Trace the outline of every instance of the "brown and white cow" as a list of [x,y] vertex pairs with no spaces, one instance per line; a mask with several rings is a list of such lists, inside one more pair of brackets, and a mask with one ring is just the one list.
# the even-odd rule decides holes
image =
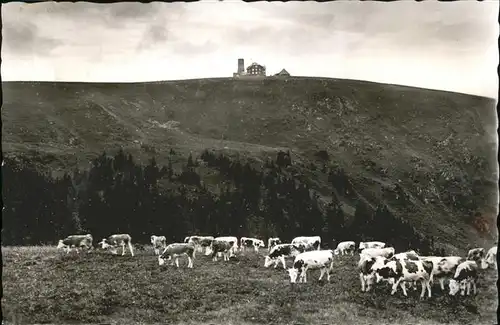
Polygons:
[[155,253],[155,255],[159,255],[161,251],[165,249],[167,245],[166,242],[166,237],[164,236],[160,236],[152,235],[150,239]]
[[433,262],[433,272],[431,278],[431,284],[433,284],[435,279],[439,280],[441,290],[445,291],[445,287],[444,283],[446,279],[452,278],[459,264],[463,262],[463,258],[459,256],[446,256],[442,257],[434,256],[422,256],[420,259]]
[[240,247],[243,252],[248,248],[253,248],[256,253],[260,252],[259,251],[259,248],[264,247],[265,247],[264,241],[256,238],[242,237],[240,239]]
[[265,258],[264,267],[268,267],[274,263],[274,268],[278,268],[277,267],[281,261],[284,269],[286,269],[286,262],[285,257],[294,257],[305,251],[303,245],[283,244],[278,244],[273,247],[270,252]]
[[223,255],[224,261],[228,261],[231,256],[234,256],[234,242],[231,240],[221,240],[217,238],[215,238],[212,242],[210,247],[210,251],[212,255],[212,259],[213,261],[217,261],[217,257],[221,252]]
[[268,239],[268,251],[270,252],[273,247],[277,245],[282,244],[282,241],[277,237],[273,237]]
[[195,248],[194,244],[190,243],[174,243],[168,245],[164,250],[158,257],[158,262],[160,266],[164,265],[165,261],[170,259],[174,257],[177,268],[179,268],[179,262],[178,260],[180,256],[186,255],[188,259],[188,268],[193,268],[193,261],[195,257]]
[[368,248],[382,248],[386,247],[386,243],[378,241],[372,241],[368,242],[360,242],[359,245],[359,250],[361,251]]
[[334,254],[337,255],[341,254],[342,255],[348,255],[346,254],[354,255],[354,253],[356,249],[356,245],[354,241],[343,241],[338,244],[336,249],[334,250]]
[[497,254],[497,246],[492,246],[488,251],[486,255],[485,261],[486,263],[486,268],[491,266],[492,267],[495,269],[497,269],[497,258],[496,260]]
[[487,269],[487,265],[485,261],[485,249],[481,247],[479,248],[474,248],[469,250],[466,260],[476,261],[477,265],[479,266],[483,269]]
[[91,234],[87,234],[85,235],[71,235],[67,237],[64,239],[59,240],[57,247],[57,249],[62,249],[62,248],[66,249],[67,254],[72,250],[70,249],[75,248],[76,252],[79,253],[78,249],[84,247],[88,250],[86,251],[91,251],[93,248],[92,244],[93,240],[93,238]]
[[131,254],[131,256],[134,256],[131,237],[129,234],[115,234],[103,239],[102,240],[99,244],[103,250],[104,249],[111,248],[112,253],[116,255],[117,253],[117,247],[120,246],[122,247],[122,256],[125,255],[125,247],[127,246]]
[[[215,240],[219,241],[223,241],[228,242],[232,244],[232,246],[230,250],[230,255],[233,256],[238,250],[238,240],[236,237],[232,236],[222,236],[214,238],[214,242]],[[213,253],[211,248],[212,246],[212,244],[206,252],[205,255],[210,255]],[[221,255],[219,254],[223,252],[221,251],[220,251],[218,255]]]
[[375,264],[380,263],[380,266],[375,267],[375,271],[376,282],[378,283],[383,280],[393,283],[391,294],[392,296],[397,290],[398,286],[401,286],[404,295],[407,296],[405,282],[421,282],[422,288],[420,298],[424,298],[425,290],[427,289],[429,299],[431,296],[431,291],[430,282],[433,269],[433,264],[431,261],[402,259],[388,260],[383,261],[379,258]]
[[462,297],[465,293],[465,289],[467,289],[467,295],[470,295],[470,288],[472,284],[474,290],[474,294],[478,293],[477,292],[476,284],[478,279],[478,267],[476,262],[472,260],[466,260],[458,265],[454,275],[449,284],[450,289],[449,294],[453,296],[460,290]]
[[387,258],[391,258],[395,253],[395,249],[392,247],[385,247],[383,248],[367,248],[362,250],[360,254],[360,256],[364,255],[373,257],[380,256]]
[[321,248],[321,237],[319,236],[300,236],[294,238],[291,243],[296,245],[300,244],[304,245],[306,251],[316,250],[320,250]]
[[201,253],[206,253],[215,237],[211,236],[190,236],[188,243],[192,243],[198,251],[203,252]]

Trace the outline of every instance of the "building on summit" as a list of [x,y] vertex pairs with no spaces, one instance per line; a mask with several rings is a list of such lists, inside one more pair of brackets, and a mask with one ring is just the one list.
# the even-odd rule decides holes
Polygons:
[[[233,78],[255,79],[259,79],[266,78],[266,66],[254,62],[249,66],[245,70],[244,63],[244,59],[239,57],[238,62],[238,67],[237,72],[233,73]],[[279,77],[288,77],[291,75],[284,68],[280,72],[275,74],[274,76]]]

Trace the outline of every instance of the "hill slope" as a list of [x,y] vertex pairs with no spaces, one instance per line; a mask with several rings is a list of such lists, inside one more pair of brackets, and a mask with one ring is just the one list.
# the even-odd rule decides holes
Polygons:
[[[488,246],[495,232],[497,190],[495,100],[468,95],[407,87],[346,80],[307,78],[291,78],[287,80],[248,80],[212,79],[133,84],[3,82],[3,149],[5,155],[29,158],[43,168],[72,169],[74,165],[87,166],[89,160],[104,150],[111,151],[122,147],[136,156],[145,158],[154,155],[160,163],[165,163],[170,147],[183,153],[200,152],[207,147],[238,153],[241,157],[259,159],[276,155],[277,150],[289,149],[299,172],[327,200],[331,192],[326,174],[310,168],[311,163],[321,166],[324,162],[314,155],[321,150],[327,150],[331,163],[342,167],[349,176],[358,196],[373,204],[382,199],[399,215],[409,219],[420,229],[438,236],[445,242],[455,241],[453,246],[465,247],[469,241]],[[464,196],[470,197],[478,205],[477,216],[487,220],[486,227],[476,229],[470,226],[472,222],[460,206]],[[398,184],[413,207],[409,213],[392,201],[384,199],[383,192]],[[346,197],[343,205],[347,213],[353,211],[353,201]]]

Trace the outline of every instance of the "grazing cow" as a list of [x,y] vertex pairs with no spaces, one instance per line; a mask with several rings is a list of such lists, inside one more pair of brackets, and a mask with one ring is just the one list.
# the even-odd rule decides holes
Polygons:
[[440,283],[441,290],[445,290],[444,282],[446,278],[452,278],[456,269],[459,264],[463,262],[463,258],[459,256],[447,256],[443,257],[433,256],[422,256],[421,259],[427,261],[431,261],[433,264],[433,271],[431,277],[431,284],[434,284],[434,279],[438,279]]
[[201,252],[205,251],[206,254],[206,252],[210,246],[215,237],[212,236],[191,236],[188,241],[188,243],[192,243],[195,247],[197,249]]
[[321,274],[318,280],[319,282],[323,277],[326,272],[328,283],[330,280],[330,272],[333,268],[333,264],[334,254],[332,250],[317,250],[315,251],[309,251],[298,254],[295,258],[294,262],[293,267],[287,270],[290,277],[291,283],[296,283],[297,277],[299,277],[299,282],[307,283],[307,271],[310,269],[320,269]]
[[228,261],[231,256],[234,256],[234,241],[222,240],[215,238],[212,242],[210,249],[212,255],[212,259],[213,261],[217,261],[217,255],[220,253],[224,254],[223,255],[224,261]]
[[152,235],[151,238],[151,243],[154,249],[155,255],[159,255],[161,250],[166,248],[166,237],[164,236],[160,236]]
[[191,243],[174,243],[168,245],[162,253],[162,254],[158,256],[158,261],[160,266],[164,265],[166,259],[174,258],[177,268],[179,267],[179,263],[178,258],[183,255],[186,255],[188,259],[188,268],[193,268],[193,260],[195,257],[195,246]]
[[354,241],[343,241],[338,244],[336,249],[334,251],[335,255],[340,255],[338,254],[345,255],[350,253],[350,255],[354,255],[354,254],[356,247],[356,246]]
[[68,254],[74,246],[75,250],[76,248],[77,253],[79,253],[78,248],[82,248],[85,247],[88,251],[92,250],[93,246],[92,247],[93,238],[91,234],[88,234],[84,235],[71,235],[65,238],[66,239],[59,240],[57,247],[57,249],[65,248],[67,253]]
[[417,281],[421,282],[422,288],[420,298],[424,298],[425,290],[427,289],[429,299],[431,296],[431,291],[430,282],[433,269],[433,264],[431,261],[403,259],[401,260],[397,259],[390,261],[384,261],[383,264],[376,268],[375,273],[377,283],[383,280],[393,283],[391,294],[392,295],[397,291],[397,287],[400,285],[405,296],[407,296],[405,282],[412,282]]
[[291,244],[302,244],[305,246],[305,250],[307,251],[314,250],[320,250],[321,241],[321,237],[319,236],[299,236],[301,237],[296,237],[292,240]]
[[268,247],[269,253],[273,247],[282,243],[280,239],[281,238],[275,237],[273,238],[269,238],[268,241]]
[[419,255],[413,250],[410,250],[410,251],[399,253],[396,254],[389,258],[389,260],[402,260],[407,259],[412,260],[416,260],[420,259]]
[[486,263],[486,267],[483,268],[486,268],[490,266],[491,266],[495,269],[497,269],[497,262],[496,258],[497,254],[497,246],[493,246],[493,247],[489,249],[486,255],[485,261]]
[[476,283],[478,279],[478,267],[476,262],[471,260],[467,260],[458,265],[458,266],[453,277],[450,281],[449,285],[450,289],[449,294],[453,296],[460,290],[462,297],[465,293],[465,289],[467,288],[467,295],[470,295],[470,288],[472,283],[474,290],[474,294],[478,293],[477,292]]
[[373,241],[369,242],[360,242],[359,245],[359,250],[361,251],[368,248],[384,248],[386,245],[386,243],[378,241]]
[[117,246],[121,246],[122,248],[122,256],[125,255],[125,247],[128,246],[128,248],[131,254],[131,256],[134,256],[132,244],[131,240],[131,236],[128,234],[114,234],[102,240],[99,244],[100,244],[102,249],[111,248],[112,248],[112,253],[116,255],[117,253]]
[[485,261],[485,249],[483,248],[474,248],[470,250],[469,249],[466,260],[471,260],[476,262],[478,266],[479,266],[483,269],[487,268],[487,265]]
[[265,258],[264,267],[269,267],[274,262],[274,268],[278,268],[277,267],[281,261],[284,269],[286,269],[285,257],[294,257],[303,252],[304,252],[303,245],[283,244],[279,244],[274,246],[269,253]]
[[392,247],[386,247],[382,248],[367,248],[362,250],[364,251],[361,251],[360,256],[365,255],[373,257],[380,256],[387,258],[391,258],[395,253],[395,249]]
[[245,252],[246,248],[253,247],[256,253],[257,252],[258,254],[260,246],[261,247],[265,247],[264,241],[259,239],[254,238],[242,237],[240,239],[240,246],[243,252],[244,250]]

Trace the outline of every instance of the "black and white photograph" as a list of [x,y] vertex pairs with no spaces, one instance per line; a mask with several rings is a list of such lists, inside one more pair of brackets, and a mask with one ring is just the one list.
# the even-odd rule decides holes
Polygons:
[[499,1],[285,1],[204,0],[191,2],[3,1],[1,5],[2,183],[2,325],[27,324],[315,325],[498,324],[497,256],[499,200],[498,123]]

